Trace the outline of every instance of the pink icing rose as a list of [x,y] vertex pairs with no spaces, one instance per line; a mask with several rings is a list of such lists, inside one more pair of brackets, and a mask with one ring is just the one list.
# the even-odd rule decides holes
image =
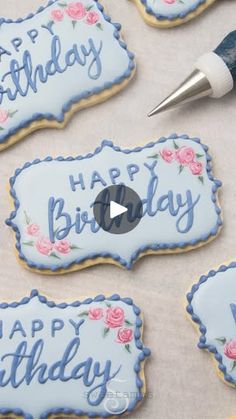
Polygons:
[[192,174],[195,175],[201,175],[203,170],[203,164],[200,162],[193,162],[189,164],[189,168],[190,168]]
[[164,2],[168,4],[172,4],[176,2],[176,0],[164,0]]
[[94,320],[100,320],[103,316],[103,309],[101,308],[91,308],[89,311],[89,319]]
[[125,328],[121,328],[123,329],[119,329],[117,337],[117,342],[119,343],[126,344],[132,341],[133,337],[133,331],[131,329]]
[[81,2],[78,2],[74,3],[69,3],[68,7],[66,8],[66,12],[70,18],[74,19],[75,20],[79,20],[84,18],[86,14],[86,10],[84,6]]
[[66,254],[70,253],[71,249],[71,247],[70,243],[66,240],[60,240],[62,241],[57,241],[55,244],[55,248],[58,252],[62,254]]
[[164,160],[168,163],[170,163],[174,161],[176,157],[176,156],[175,152],[174,152],[167,148],[164,148],[160,153],[160,154],[163,159]]
[[99,17],[98,13],[94,11],[90,11],[90,13],[89,11],[86,17],[86,23],[90,25],[96,24],[98,22],[99,18]]
[[27,234],[33,236],[38,236],[40,229],[40,227],[36,224],[31,224],[27,226]]
[[48,255],[52,252],[53,248],[53,245],[48,238],[44,237],[41,237],[35,244],[37,249],[40,253],[44,255]]
[[187,165],[194,161],[195,155],[195,153],[193,149],[189,147],[184,146],[182,147],[176,151],[176,158],[178,162],[182,165]]
[[232,340],[225,344],[224,351],[224,353],[227,357],[231,359],[236,360],[236,341],[232,341]]
[[64,19],[64,15],[62,11],[60,9],[57,9],[53,10],[51,14],[54,21],[60,22],[61,21]]
[[111,307],[107,309],[106,313],[106,317],[105,321],[106,325],[110,328],[115,328],[120,327],[123,325],[125,318],[123,309],[119,307]]
[[0,123],[4,123],[8,120],[9,116],[9,112],[3,109],[0,109]]

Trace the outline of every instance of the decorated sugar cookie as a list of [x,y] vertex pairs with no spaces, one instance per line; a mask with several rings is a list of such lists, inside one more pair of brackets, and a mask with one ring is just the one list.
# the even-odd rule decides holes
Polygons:
[[14,416],[29,419],[56,417],[103,417],[118,416],[132,412],[143,400],[146,390],[144,372],[144,363],[151,351],[143,346],[142,335],[143,323],[140,310],[133,302],[131,298],[122,298],[115,294],[108,298],[101,295],[83,300],[67,303],[55,303],[46,299],[36,291],[32,291],[31,296],[23,298],[20,302],[0,303],[0,334],[1,338],[0,387],[0,416],[5,418]]
[[75,111],[105,100],[126,86],[134,73],[135,66],[133,54],[129,52],[126,45],[120,37],[120,25],[112,23],[110,17],[105,14],[102,7],[97,0],[51,0],[46,7],[40,7],[35,14],[31,13],[24,19],[13,21],[9,19],[1,19],[0,59],[1,63],[0,98],[0,150],[20,140],[28,134],[44,127],[63,128]]
[[200,337],[198,345],[199,348],[208,350],[211,354],[216,362],[218,374],[228,385],[236,386],[236,263],[232,262],[227,266],[223,265],[216,270],[211,270],[208,274],[201,277],[198,283],[193,286],[190,292],[187,296],[188,302],[187,310],[190,315],[193,322],[195,322],[200,332]]
[[[137,147],[131,150],[116,146],[110,141],[104,141],[94,152],[85,156],[58,158],[47,157],[42,161],[37,159],[17,170],[10,180],[10,192],[14,202],[14,209],[6,223],[15,231],[17,256],[23,266],[41,273],[62,273],[83,268],[100,263],[112,263],[130,269],[136,260],[147,254],[171,252],[183,252],[203,245],[217,236],[222,225],[221,214],[217,199],[217,192],[221,183],[213,177],[211,162],[207,147],[201,144],[199,139],[191,139],[187,136],[172,135],[168,138],[162,138],[143,147]],[[109,218],[106,225],[106,216],[110,209],[111,200],[106,188],[112,185],[118,187],[114,202],[123,206],[127,186],[137,193],[140,199],[137,203],[128,200],[125,212],[118,217]],[[131,223],[137,216],[142,218],[133,230],[125,234],[111,234],[112,227],[117,226],[118,233],[121,222]],[[99,216],[104,222],[102,226],[94,215],[98,194],[100,203]]]
[[187,22],[200,14],[213,4],[217,0],[134,0],[144,19],[150,25],[162,28],[166,28],[180,25]]

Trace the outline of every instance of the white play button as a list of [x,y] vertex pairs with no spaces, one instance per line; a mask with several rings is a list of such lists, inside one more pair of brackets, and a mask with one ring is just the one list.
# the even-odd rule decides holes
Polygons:
[[131,232],[140,222],[143,216],[143,204],[141,199],[135,191],[121,183],[120,185],[113,185],[105,188],[98,194],[94,202],[93,207],[94,217],[98,225],[106,232],[113,234],[125,234]]
[[110,218],[112,219],[128,211],[129,210],[125,207],[113,201],[110,201]]

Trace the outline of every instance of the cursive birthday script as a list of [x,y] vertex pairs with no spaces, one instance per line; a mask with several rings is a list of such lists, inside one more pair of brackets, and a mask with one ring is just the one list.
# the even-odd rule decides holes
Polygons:
[[[0,86],[0,105],[6,95],[10,101],[14,101],[18,95],[24,97],[28,95],[29,91],[37,93],[39,84],[43,84],[47,82],[49,78],[58,74],[62,74],[66,72],[68,68],[77,65],[86,69],[89,78],[96,81],[101,76],[102,70],[101,53],[103,46],[102,40],[96,41],[90,37],[86,43],[80,44],[74,43],[69,50],[63,52],[62,42],[59,36],[53,33],[52,25],[48,24],[41,27],[45,29],[52,35],[51,42],[50,55],[44,64],[35,62],[30,51],[25,48],[21,59],[12,58],[9,62],[9,71],[1,75]],[[22,42],[22,38],[14,38],[11,43],[19,54]],[[37,30],[30,30],[28,34],[33,44],[35,44],[39,33]],[[12,56],[11,51],[0,46],[0,57],[4,56]]]
[[[95,361],[92,357],[88,357],[84,360],[80,360],[80,329],[85,320],[75,321],[70,318],[68,324],[74,332],[75,336],[66,345],[61,357],[50,364],[46,362],[48,342],[43,338],[39,338],[38,334],[46,328],[45,322],[38,319],[33,321],[30,332],[33,344],[26,340],[28,333],[20,320],[16,320],[11,329],[7,331],[1,320],[0,327],[0,336],[1,340],[6,334],[10,341],[21,335],[25,339],[16,345],[16,349],[12,352],[8,352],[0,357],[0,387],[10,386],[13,388],[18,388],[24,384],[28,386],[35,381],[42,385],[50,381],[67,382],[71,380],[81,380],[87,389],[86,394],[88,403],[93,406],[97,406],[103,401],[106,396],[108,382],[115,378],[120,371],[121,365],[113,372],[112,363],[108,358],[102,365],[99,361]],[[51,338],[55,338],[58,333],[64,329],[66,323],[61,319],[53,319],[49,327]]]

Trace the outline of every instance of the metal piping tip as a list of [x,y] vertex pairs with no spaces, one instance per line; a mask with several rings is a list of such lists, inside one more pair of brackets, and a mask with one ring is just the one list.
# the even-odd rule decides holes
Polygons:
[[156,107],[148,114],[148,118],[154,115],[174,108],[185,103],[193,101],[213,94],[213,91],[209,81],[204,73],[198,70],[194,70],[191,74],[178,88]]

